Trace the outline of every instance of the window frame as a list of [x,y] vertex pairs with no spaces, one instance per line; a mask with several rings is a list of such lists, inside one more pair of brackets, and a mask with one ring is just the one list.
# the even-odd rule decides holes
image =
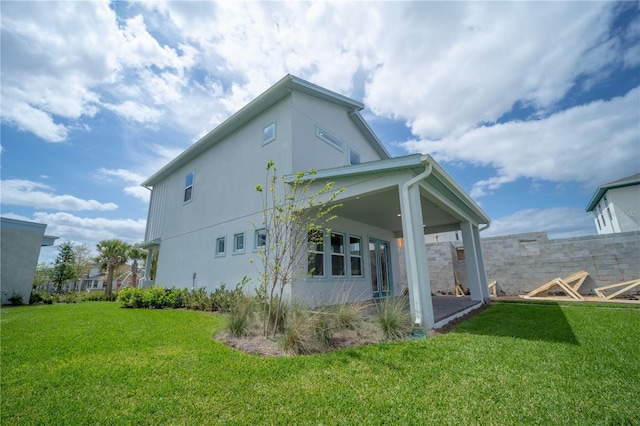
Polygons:
[[[254,251],[258,251],[262,249],[266,249],[268,234],[266,228],[262,227],[264,228],[259,228],[254,230]],[[260,232],[263,231],[264,233],[264,244],[258,245],[259,238],[258,237]]]
[[[347,277],[347,267],[346,260],[347,262],[346,245],[345,246],[346,238],[346,234],[338,232],[331,231],[329,235],[329,242],[330,240],[329,248],[331,263],[331,277]],[[334,274],[334,257],[342,258],[342,274]],[[342,239],[342,243],[341,245],[342,249],[342,253],[338,252],[334,252],[333,237],[335,236],[340,236]]]
[[[222,257],[226,256],[226,236],[227,235],[223,236],[216,237],[215,242],[215,247],[214,254],[215,252],[215,257]],[[221,240],[223,244],[223,249],[224,250],[220,251],[219,243]]]
[[[274,121],[267,125],[267,126],[263,127],[262,142],[262,146],[264,146],[275,140],[277,136],[277,130],[276,121]],[[265,134],[266,130],[271,127],[273,127],[273,135],[265,139]]]
[[[320,279],[326,277],[325,268],[326,270],[325,263],[326,247],[325,240],[326,234],[324,230],[312,230],[308,232],[307,243],[307,273],[310,278],[315,279]],[[322,269],[321,273],[317,273],[317,268],[311,271],[309,267],[311,264],[310,260],[312,256],[321,256],[321,260],[320,265],[322,265]],[[309,235],[313,232],[318,232],[322,233],[321,243],[314,244],[316,249],[312,251],[312,245],[309,241]],[[317,250],[318,245],[322,246],[322,250]],[[318,264],[317,260],[314,264]]]
[[[358,235],[349,234],[348,237],[349,242],[348,243],[348,257],[349,261],[348,264],[349,271],[348,269],[349,276],[353,277],[364,278],[363,257],[363,246],[362,244],[363,238]],[[360,275],[353,274],[352,265],[352,258],[358,258],[360,261]],[[357,255],[352,254],[351,245],[351,238],[359,240],[359,254]]]
[[[185,183],[183,193],[183,205],[192,202],[193,198],[193,193],[195,181],[195,170],[191,170],[193,171],[188,172],[185,177]],[[189,185],[189,176],[191,176],[191,182]],[[187,193],[189,194],[189,198],[187,200]]]
[[[238,232],[233,235],[233,254],[241,254],[245,253],[245,232]],[[238,237],[242,236],[242,247],[238,249]]]
[[325,142],[334,148],[340,150],[338,151],[344,152],[344,145],[342,141],[338,138],[334,136],[317,125],[316,126],[316,137]]
[[[350,147],[349,146],[348,153],[348,157],[349,165],[361,164],[361,156],[359,152]],[[353,162],[352,160],[352,156],[354,153],[357,157],[358,162]]]

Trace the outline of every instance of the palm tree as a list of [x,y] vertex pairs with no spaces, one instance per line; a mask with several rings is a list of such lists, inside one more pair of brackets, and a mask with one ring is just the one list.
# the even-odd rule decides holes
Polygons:
[[131,246],[128,252],[128,258],[132,261],[131,268],[132,286],[137,288],[137,282],[138,278],[137,274],[138,270],[138,261],[146,259],[146,251],[136,246]]
[[99,254],[96,259],[100,266],[101,271],[107,271],[107,278],[105,295],[112,295],[112,287],[115,269],[119,266],[125,264],[128,258],[128,253],[130,249],[130,245],[120,240],[114,239],[100,241],[96,246]]

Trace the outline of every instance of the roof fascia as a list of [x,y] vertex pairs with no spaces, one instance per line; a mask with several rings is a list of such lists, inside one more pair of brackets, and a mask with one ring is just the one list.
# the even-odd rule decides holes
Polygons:
[[637,185],[640,184],[640,178],[632,178],[637,175],[633,175],[628,178],[624,178],[620,180],[599,186],[586,207],[584,212],[589,212],[593,211],[600,200],[608,190]]
[[298,91],[333,103],[347,108],[352,111],[357,111],[364,108],[363,104],[347,97],[323,88],[292,75],[288,74],[283,78],[227,119],[188,148],[141,184],[145,187],[152,186],[171,173],[214,145],[258,115],[279,101],[290,95],[293,90]]
[[373,147],[376,152],[384,159],[388,159],[392,157],[391,156],[382,143],[375,134],[368,124],[361,115],[358,111],[352,111],[348,114],[352,120],[358,128],[364,135]]
[[423,162],[425,162],[432,165],[432,175],[436,175],[439,180],[455,195],[466,205],[469,206],[481,221],[478,223],[490,224],[491,220],[489,217],[480,207],[453,179],[429,154],[423,155]]

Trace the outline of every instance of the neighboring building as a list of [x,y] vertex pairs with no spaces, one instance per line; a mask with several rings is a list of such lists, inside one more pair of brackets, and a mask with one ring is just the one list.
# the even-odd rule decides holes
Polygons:
[[[106,286],[106,273],[100,271],[98,263],[92,263],[89,271],[87,275],[79,280],[79,289],[88,291],[95,290],[103,290]],[[74,289],[78,289],[78,284],[77,282]]]
[[636,231],[640,230],[640,172],[633,175],[599,186],[586,208],[586,212],[593,212],[594,217],[594,221],[598,234],[605,234]]
[[[392,158],[360,114],[363,104],[288,74],[281,80],[201,139],[143,183],[151,192],[144,248],[149,250],[148,266],[153,252],[158,251],[156,283],[166,286],[214,289],[225,283],[232,285],[250,276],[255,286],[257,253],[269,234],[263,227],[262,200],[254,188],[265,180],[267,162],[273,159],[281,176],[292,175],[295,171],[317,170],[312,193],[328,181],[334,181],[336,188],[345,188],[337,200],[343,205],[335,211],[338,217],[330,223],[331,231],[324,234],[324,243],[309,250],[310,261],[315,265],[313,275],[300,278],[286,295],[313,305],[320,305],[398,295],[407,289],[415,322],[428,328],[434,327],[434,319],[424,234],[459,230],[466,252],[471,298],[480,304],[489,298],[480,244],[479,226],[490,222],[489,218],[429,155],[414,155]],[[407,282],[401,281],[397,243],[399,237],[403,240],[407,273]],[[145,285],[151,284],[147,268]]]
[[2,304],[6,304],[13,295],[20,295],[24,304],[29,302],[41,246],[51,246],[58,237],[49,236],[45,235],[46,224],[19,220],[2,217],[0,221],[0,259],[1,264],[0,281]]

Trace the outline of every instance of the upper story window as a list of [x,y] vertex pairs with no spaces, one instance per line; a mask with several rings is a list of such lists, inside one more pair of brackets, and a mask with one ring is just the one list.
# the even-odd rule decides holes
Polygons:
[[349,164],[353,165],[356,164],[360,164],[361,162],[361,158],[359,153],[350,148],[349,149]]
[[185,183],[184,196],[183,202],[188,202],[192,200],[195,173],[196,172],[192,171],[186,175]]
[[341,151],[343,150],[343,143],[335,137],[330,134],[324,130],[317,126],[316,127],[316,136],[329,144],[335,148]]
[[265,145],[272,141],[276,139],[276,123],[274,122],[263,128],[263,139],[262,144]]

